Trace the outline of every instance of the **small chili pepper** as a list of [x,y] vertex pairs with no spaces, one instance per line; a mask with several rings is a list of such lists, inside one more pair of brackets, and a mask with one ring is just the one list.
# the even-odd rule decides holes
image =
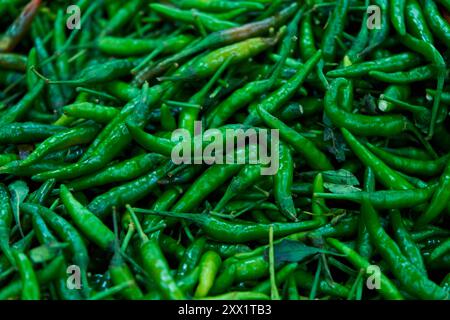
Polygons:
[[413,53],[408,52],[394,55],[376,60],[357,63],[343,68],[331,70],[326,75],[333,78],[342,77],[346,77],[350,78],[356,77],[360,77],[365,75],[372,71],[395,72],[399,71],[416,66],[420,63],[420,59],[417,55]]
[[421,274],[419,270],[405,258],[397,245],[387,234],[384,230],[379,220],[378,214],[367,200],[363,200],[361,211],[368,231],[375,246],[380,253],[390,266],[392,271],[396,278],[400,281],[407,291],[424,299],[447,299],[448,293],[426,277]]
[[129,180],[136,178],[147,172],[161,162],[165,158],[159,155],[150,153],[148,154],[143,154],[108,167],[98,172],[74,180],[67,184],[68,188],[78,191],[111,183]]
[[426,65],[419,67],[406,71],[401,71],[397,72],[389,73],[378,71],[372,71],[367,74],[377,80],[384,82],[396,84],[405,84],[423,81],[431,79],[436,77],[436,69],[432,66]]
[[428,24],[428,25],[435,36],[443,43],[448,47],[450,46],[450,25],[441,15],[435,2],[431,0],[424,0],[423,3],[423,13]]
[[102,219],[111,213],[112,207],[117,207],[117,208],[129,203],[133,203],[143,198],[155,187],[159,180],[163,178],[173,167],[172,163],[166,164],[134,180],[112,188],[106,192],[94,198],[86,208]]
[[76,145],[88,143],[93,140],[95,136],[98,132],[100,128],[94,124],[79,126],[65,130],[53,135],[40,144],[27,158],[23,160],[21,164],[25,166],[35,163],[40,160],[46,155],[54,151],[67,148],[71,146]]
[[423,258],[417,243],[415,243],[406,227],[398,210],[394,209],[395,210],[390,210],[390,216],[392,228],[394,232],[394,236],[398,245],[400,249],[404,255],[425,277],[427,273],[423,259]]
[[89,119],[101,124],[105,123],[106,124],[113,120],[116,115],[120,112],[117,108],[100,105],[88,102],[82,102],[78,103],[67,105],[63,107],[63,111],[67,116],[75,118]]
[[69,222],[52,211],[39,205],[27,203],[22,203],[20,207],[25,213],[29,213],[33,212],[40,215],[45,221],[63,240],[67,242],[72,253],[74,262],[80,267],[82,280],[82,290],[86,296],[90,290],[87,275],[87,269],[89,262],[89,258],[85,244],[79,233]]
[[395,30],[402,36],[406,34],[405,12],[406,4],[407,0],[394,0],[390,2],[390,16],[392,24]]
[[446,166],[449,159],[450,155],[447,155],[434,160],[421,160],[411,159],[404,157],[393,155],[388,152],[369,143],[365,144],[371,152],[372,152],[384,162],[388,165],[394,169],[401,171],[407,174],[417,175],[424,176],[433,176],[442,172]]
[[326,27],[323,35],[322,40],[321,48],[323,52],[323,57],[325,61],[330,61],[334,59],[336,48],[336,40],[341,34],[344,28],[345,24],[346,17],[349,6],[349,1],[345,0],[341,0],[337,2],[333,12],[331,15]]
[[293,182],[293,178],[294,166],[292,156],[289,147],[280,142],[279,147],[279,167],[274,177],[274,196],[278,206],[279,206],[281,213],[290,219],[296,221],[297,217],[296,209],[294,203],[291,192],[291,187]]
[[16,19],[9,27],[6,31],[4,35],[0,39],[0,52],[7,52],[12,51],[21,40],[25,36],[34,17],[38,10],[42,0],[31,0],[23,9],[20,15]]
[[85,234],[87,238],[105,250],[111,250],[114,239],[114,233],[105,225],[92,213],[76,200],[65,185],[60,185],[60,197],[70,216],[75,225]]
[[263,109],[263,106],[258,106],[258,113],[265,123],[270,127],[274,129],[278,129],[281,138],[290,144],[296,152],[300,153],[302,157],[304,157],[306,161],[313,169],[324,170],[329,170],[333,168],[333,166],[326,156],[315,145],[315,144],[299,133],[289,127]]
[[445,208],[450,198],[450,162],[448,162],[446,167],[440,179],[438,187],[434,193],[430,203],[425,212],[417,219],[416,224],[418,226],[423,226],[428,223],[436,219],[442,212]]
[[136,208],[135,211],[141,213],[166,216],[176,218],[189,220],[199,225],[206,234],[211,238],[215,240],[229,243],[230,242],[241,243],[253,240],[264,240],[267,238],[269,227],[273,225],[274,231],[274,236],[279,237],[288,235],[297,232],[310,229],[317,227],[317,221],[308,221],[285,223],[275,223],[267,225],[261,224],[252,224],[236,222],[230,222],[204,214],[188,214],[176,212],[158,212],[150,210]]
[[203,298],[207,296],[214,283],[215,278],[221,263],[221,258],[216,252],[212,251],[206,251],[202,256],[199,263],[200,270],[199,283],[195,291],[194,296],[196,298]]
[[407,0],[405,10],[406,26],[407,28],[413,36],[429,43],[434,43],[433,36],[428,26],[421,6],[417,0]]
[[[370,262],[360,255],[355,251],[340,241],[336,239],[332,238],[326,238],[327,243],[342,253],[346,255],[346,259],[351,263],[357,268],[361,268],[367,270],[370,264]],[[399,290],[391,280],[382,272],[380,275],[380,293],[387,299],[399,300],[403,300],[403,297]]]

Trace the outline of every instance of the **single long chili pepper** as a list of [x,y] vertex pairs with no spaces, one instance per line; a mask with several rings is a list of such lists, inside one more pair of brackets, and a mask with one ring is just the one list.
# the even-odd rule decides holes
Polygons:
[[375,156],[360,143],[349,131],[342,127],[341,131],[345,139],[353,151],[364,164],[369,167],[374,171],[377,178],[386,188],[397,190],[412,189],[413,187],[411,184],[396,172]]
[[184,9],[196,8],[197,9],[214,12],[221,12],[233,9],[243,8],[247,10],[264,10],[264,4],[250,1],[223,1],[219,0],[215,1],[207,0],[181,0],[177,5]]
[[[332,238],[327,238],[326,240],[328,244],[335,248],[337,250],[346,255],[346,259],[356,267],[362,269],[367,270],[371,263],[362,256],[339,240]],[[386,299],[399,300],[403,300],[403,297],[399,290],[391,280],[382,272],[380,275],[380,292]],[[366,276],[369,274],[365,272]]]
[[419,148],[412,147],[396,148],[390,148],[386,147],[382,149],[392,154],[394,154],[402,157],[414,159],[419,160],[430,160],[432,159],[428,153],[424,150]]
[[211,128],[215,128],[219,127],[225,123],[236,112],[248,104],[253,101],[260,95],[265,92],[270,88],[271,84],[270,80],[257,80],[246,84],[242,87],[235,91],[228,97],[224,100],[211,112],[206,116],[206,122],[207,126]]
[[175,79],[186,80],[200,78],[204,78],[212,75],[229,59],[231,65],[241,62],[256,55],[277,43],[279,36],[279,34],[271,38],[261,38],[263,37],[252,38],[217,49],[197,58],[195,58],[184,64],[170,76],[165,78],[163,76],[160,80],[168,79],[169,80]]
[[69,248],[73,255],[73,260],[81,269],[82,289],[85,294],[88,294],[89,290],[89,285],[87,277],[87,269],[89,262],[89,258],[85,243],[78,232],[69,222],[52,211],[51,210],[39,205],[27,203],[21,203],[20,208],[26,213],[31,213],[33,212],[40,215],[50,227],[57,233],[60,238],[69,244]]
[[10,197],[8,191],[3,184],[0,184],[0,249],[3,253],[8,259],[10,263],[14,265],[15,263],[14,257],[13,257],[9,242],[10,240],[10,230],[13,219],[13,214],[11,206]]
[[383,190],[372,192],[367,192],[363,191],[359,192],[335,194],[329,193],[315,193],[314,195],[325,199],[346,200],[358,203],[362,203],[362,201],[365,197],[375,208],[382,209],[395,209],[410,208],[424,203],[431,198],[436,189],[436,185],[435,185],[421,189],[399,190]]
[[306,61],[312,57],[317,51],[315,45],[315,41],[311,21],[311,15],[307,15],[300,21],[299,38],[299,53],[302,60]]
[[157,154],[148,153],[131,158],[119,163],[110,166],[100,171],[74,180],[67,184],[68,188],[78,191],[111,183],[129,180],[136,178],[147,172],[161,162],[165,158]]
[[390,16],[391,22],[394,28],[398,33],[398,34],[402,36],[406,34],[406,30],[405,15],[406,0],[392,0],[394,1],[390,1]]
[[321,48],[323,52],[323,57],[325,61],[332,61],[334,58],[336,50],[336,38],[338,38],[344,29],[346,17],[349,6],[350,1],[346,0],[338,0],[333,12],[328,22],[327,21],[327,26],[323,34]]
[[102,30],[101,35],[102,36],[113,34],[119,30],[129,22],[136,13],[136,10],[143,4],[143,0],[132,0],[121,6],[112,18],[108,21],[108,25]]
[[423,299],[444,299],[448,298],[448,293],[425,276],[412,264],[405,258],[397,245],[384,230],[380,222],[377,212],[367,200],[363,200],[361,211],[365,224],[373,242],[378,251],[390,266],[392,272],[395,276],[408,292]]
[[450,23],[445,20],[440,13],[438,8],[435,2],[431,0],[423,0],[423,13],[430,28],[434,35],[443,43],[448,47],[450,47]]
[[159,246],[158,235],[153,234],[150,239],[145,235],[139,222],[132,208],[127,205],[127,209],[130,213],[137,228],[141,240],[141,244],[139,250],[142,260],[144,269],[156,286],[166,299],[181,300],[185,299],[185,294],[180,289],[171,274],[169,266]]
[[169,163],[160,167],[154,171],[152,171],[136,179],[113,188],[102,194],[94,198],[86,208],[102,219],[111,213],[112,207],[121,207],[128,203],[133,203],[145,197],[157,184],[173,167],[173,163]]
[[47,138],[64,130],[64,127],[60,126],[44,124],[33,122],[11,122],[11,123],[2,125],[0,128],[0,143],[6,144],[11,143],[15,144],[36,142]]
[[36,99],[41,92],[44,87],[43,81],[39,81],[32,90],[27,92],[23,98],[17,103],[6,110],[2,115],[0,119],[0,126],[2,126],[14,122],[21,120],[31,108],[35,99]]
[[187,247],[181,260],[177,272],[177,280],[185,276],[191,272],[198,264],[201,258],[205,248],[206,242],[206,238],[202,237],[196,239]]
[[21,166],[21,160],[15,160],[17,161],[12,161],[5,165],[0,168],[0,174],[12,174],[18,176],[32,176],[51,170],[60,170],[69,166],[60,162],[50,161],[41,162],[30,165],[26,167]]
[[295,94],[306,78],[317,64],[321,58],[322,54],[321,50],[319,50],[300,68],[297,71],[295,75],[291,78],[287,82],[257,105],[257,110],[252,110],[249,115],[244,122],[244,124],[251,125],[257,124],[260,122],[259,109],[262,109],[270,113],[275,112],[286,102]]
[[12,53],[0,53],[0,68],[3,69],[8,70],[21,71],[22,72],[26,70],[27,61],[27,57],[20,54]]
[[[36,51],[42,72],[47,77],[56,77],[57,75],[56,70],[50,58],[44,42],[39,36],[35,36],[34,40]],[[62,106],[65,105],[67,100],[64,94],[62,87],[56,86],[49,86],[47,89],[47,100],[53,110],[59,113]],[[37,74],[35,67],[31,67],[31,71]],[[43,61],[47,61],[46,63],[42,63]]]
[[64,114],[74,118],[78,118],[89,119],[93,120],[98,123],[108,123],[113,120],[116,115],[119,114],[120,110],[114,107],[110,107],[96,104],[89,102],[81,102],[64,106],[63,109]]
[[258,180],[261,178],[261,166],[256,164],[251,166],[250,164],[244,166],[237,175],[233,177],[227,189],[222,197],[219,201],[214,208],[214,211],[221,211],[225,206],[228,202],[236,196],[247,190]]
[[314,194],[324,192],[323,177],[322,173],[318,173],[314,179],[312,186],[312,193],[313,191],[311,202],[311,211],[313,215],[312,219],[318,221],[322,225],[327,224],[327,218],[325,214],[327,213],[328,209],[323,198],[319,198],[314,196]]
[[60,185],[60,197],[70,216],[75,225],[79,228],[87,238],[104,250],[111,250],[115,237],[113,232],[105,225],[98,218],[79,202],[76,200],[65,185]]
[[318,149],[316,145],[304,136],[293,129],[290,128],[285,124],[265,110],[264,110],[262,106],[258,106],[258,113],[259,115],[266,125],[273,129],[278,129],[281,138],[291,145],[295,151],[299,153],[313,169],[322,170],[332,170],[333,166],[324,153]]
[[120,252],[114,254],[109,265],[108,270],[111,276],[112,282],[116,285],[126,282],[131,282],[129,287],[121,291],[121,294],[124,298],[132,300],[139,300],[143,298],[143,294],[142,292],[135,282],[134,276],[131,271],[126,264]]
[[[355,249],[363,258],[369,259],[372,257],[374,249],[370,241],[370,237],[368,233],[363,219],[360,216],[358,227],[358,233],[355,245]],[[364,191],[369,192],[375,192],[375,188],[376,182],[374,172],[370,168],[366,168],[364,175]]]
[[297,232],[312,229],[318,226],[316,221],[309,221],[285,223],[259,224],[255,224],[240,222],[230,222],[214,217],[210,215],[202,214],[185,213],[156,211],[136,208],[135,211],[141,213],[145,213],[189,220],[199,225],[205,234],[206,234],[212,239],[219,241],[230,243],[241,243],[254,240],[266,240],[269,231],[269,227],[273,225],[274,231],[274,236],[277,237],[285,236]]
[[[59,256],[54,259],[46,266],[42,269],[35,272],[38,283],[42,286],[50,282],[55,279],[58,275],[59,270],[61,270],[64,265],[64,256]],[[17,279],[4,286],[0,290],[0,299],[3,300],[9,299],[18,298],[23,290],[24,286],[21,280]]]
[[420,57],[413,53],[407,52],[393,55],[388,57],[375,60],[371,61],[366,61],[358,63],[342,68],[328,71],[326,75],[333,78],[342,77],[360,77],[365,75],[372,71],[395,72],[403,70],[409,68],[417,66],[421,61]]
[[405,10],[406,26],[409,32],[415,37],[432,44],[434,42],[433,35],[428,26],[423,12],[421,6],[417,0],[407,0]]
[[20,252],[14,251],[13,254],[15,258],[16,265],[20,275],[22,285],[22,289],[21,300],[40,300],[40,290],[37,278],[31,262],[25,254]]
[[198,178],[195,181],[175,204],[171,209],[173,212],[188,212],[196,207],[212,192],[222,185],[226,181],[236,174],[242,166],[241,164],[215,164],[209,168]]
[[361,53],[362,56],[370,52],[382,44],[387,38],[389,34],[390,29],[389,16],[390,18],[389,9],[390,5],[388,0],[374,0],[374,4],[380,8],[380,24],[378,28],[370,28],[369,33],[369,38],[368,45]]
[[289,147],[283,143],[279,143],[279,166],[277,171],[274,177],[274,195],[276,202],[280,209],[281,213],[290,219],[296,221],[297,217],[296,209],[294,203],[291,192],[291,188],[293,181],[294,169],[294,165],[292,156]]
[[210,295],[215,295],[220,294],[227,290],[232,286],[235,280],[236,268],[237,270],[236,264],[232,264],[228,266],[216,277],[213,286],[210,290]]
[[[31,216],[32,223],[33,229],[36,233],[36,237],[41,244],[44,245],[51,245],[57,243],[58,241],[51,231],[42,217],[38,214],[34,212],[28,212]],[[40,204],[36,202],[32,202],[38,204]]]
[[9,27],[6,31],[4,35],[0,39],[0,52],[7,52],[12,51],[21,40],[25,36],[36,13],[41,3],[41,0],[31,0],[23,9],[20,15],[16,19]]
[[431,62],[436,69],[437,74],[437,78],[436,93],[434,97],[433,102],[432,112],[428,137],[429,139],[433,136],[440,105],[440,97],[443,90],[445,79],[446,69],[446,65],[445,61],[439,51],[431,44],[427,42],[420,40],[409,35],[405,35],[400,39],[403,44],[413,50],[423,55],[430,62]]
[[397,72],[389,73],[378,71],[371,71],[367,74],[375,79],[383,82],[397,84],[406,84],[428,80],[436,77],[436,70],[434,66],[430,65],[423,66],[417,67],[407,71],[401,71]]
[[169,39],[141,39],[133,38],[111,37],[101,37],[97,43],[99,50],[109,55],[129,57],[135,55],[140,55],[149,53],[162,46],[162,52],[167,53],[174,53],[181,51],[188,44],[193,41],[193,37],[189,35],[177,35],[167,38]]
[[155,136],[151,134],[144,132],[141,128],[137,127],[127,124],[127,126],[134,140],[140,145],[148,151],[157,153],[166,156],[171,156],[173,148],[177,145],[170,140],[165,138]]
[[181,21],[187,23],[198,23],[202,24],[205,28],[211,31],[220,31],[226,29],[232,28],[238,26],[238,24],[230,21],[221,20],[211,15],[206,14],[196,10],[189,10],[191,11],[177,9],[177,8],[166,6],[161,4],[153,3],[155,4],[150,4],[150,8],[160,14],[167,18],[177,21]]
[[412,238],[410,233],[407,229],[403,221],[399,210],[393,209],[395,210],[390,210],[390,215],[391,223],[395,238],[398,245],[400,249],[404,255],[422,274],[426,276],[427,274],[426,268],[424,262],[420,249],[417,244]]
[[74,145],[84,144],[88,143],[93,140],[100,129],[98,125],[90,123],[92,124],[75,127],[65,130],[53,135],[40,144],[27,158],[22,161],[22,165],[25,166],[35,163],[40,160],[46,155],[54,151],[67,148]]
[[441,257],[445,254],[450,251],[450,239],[448,239],[444,241],[436,247],[433,250],[430,255],[430,259],[433,260],[435,260]]
[[[58,52],[60,52],[56,59],[55,66],[59,78],[65,80],[69,78],[70,74],[69,56],[67,52],[63,50],[67,39],[65,32],[66,28],[66,20],[64,15],[64,11],[61,9],[57,11],[54,27],[54,49]],[[68,87],[63,87],[62,91],[65,97],[70,97],[71,93],[71,89]]]
[[450,199],[450,161],[449,161],[439,181],[439,184],[433,196],[429,205],[424,213],[417,219],[416,224],[418,227],[422,227],[427,224],[434,220],[440,215],[447,205]]
[[360,30],[348,51],[346,53],[344,57],[342,62],[344,66],[348,66],[361,61],[363,57],[361,54],[367,46],[369,40],[370,32],[369,28],[367,26],[367,17],[363,17],[361,24]]
[[295,2],[288,7],[277,14],[273,16],[263,20],[251,23],[238,27],[216,32],[210,34],[193,45],[186,48],[179,53],[172,56],[162,61],[155,66],[151,66],[144,69],[135,76],[134,82],[139,86],[145,81],[158,75],[166,70],[175,63],[179,63],[188,57],[204,50],[225,45],[230,43],[239,41],[260,35],[268,30],[281,24],[293,14],[297,10],[298,6]]
[[216,252],[212,251],[206,251],[202,256],[199,263],[200,271],[199,282],[194,294],[194,298],[203,298],[207,296],[214,283],[216,276],[221,264],[221,258]]
[[45,78],[44,79],[47,84],[53,85],[57,85],[64,84],[74,86],[92,84],[96,84],[100,83],[114,80],[121,77],[129,74],[131,69],[135,66],[136,62],[135,60],[127,59],[115,59],[103,63],[100,65],[93,65],[89,66],[84,69],[77,75],[78,79],[70,80],[53,80]]
[[395,169],[403,172],[407,174],[417,175],[424,176],[433,176],[442,173],[446,166],[449,159],[450,159],[450,155],[447,155],[434,160],[423,160],[411,159],[391,154],[384,150],[369,143],[366,144],[368,149],[378,157],[389,166]]

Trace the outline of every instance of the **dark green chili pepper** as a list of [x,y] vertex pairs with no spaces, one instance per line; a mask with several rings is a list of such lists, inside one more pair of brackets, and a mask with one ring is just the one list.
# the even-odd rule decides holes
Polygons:
[[168,212],[139,209],[135,208],[135,212],[166,216],[176,218],[189,220],[199,225],[202,229],[210,238],[218,241],[236,243],[241,243],[253,240],[267,240],[269,229],[272,225],[274,229],[274,236],[279,237],[288,235],[297,232],[314,228],[318,225],[316,221],[307,221],[286,223],[258,224],[239,222],[229,222],[222,219],[213,217],[212,215],[202,214],[187,214],[176,212]]
[[342,77],[360,77],[365,75],[372,71],[395,72],[403,70],[409,68],[417,66],[420,62],[420,58],[415,54],[407,52],[398,54],[372,61],[367,61],[358,63],[342,68],[329,71],[326,75],[333,78]]
[[412,294],[424,299],[447,299],[448,293],[425,276],[412,264],[405,258],[397,245],[387,234],[384,230],[379,220],[378,214],[367,200],[363,200],[361,211],[364,221],[373,243],[379,252],[387,262],[396,278],[399,280],[406,290]]
[[[347,260],[351,263],[357,268],[366,270],[370,266],[370,262],[360,255],[355,251],[340,241],[336,239],[332,238],[326,238],[327,243],[343,254],[345,254]],[[399,300],[403,300],[403,297],[399,290],[395,285],[385,274],[381,273],[380,282],[380,292],[386,299]]]

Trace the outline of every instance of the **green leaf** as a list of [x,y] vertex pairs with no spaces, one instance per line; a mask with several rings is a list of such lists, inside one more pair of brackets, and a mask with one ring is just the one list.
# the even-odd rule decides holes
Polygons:
[[29,189],[27,185],[24,181],[18,180],[17,180],[8,185],[8,188],[11,194],[11,204],[13,212],[14,217],[17,224],[22,237],[24,237],[24,234],[21,226],[20,219],[20,205],[24,200],[27,196],[29,192]]
[[359,181],[358,180],[354,175],[354,174],[347,170],[343,169],[340,169],[335,171],[333,170],[326,171],[322,172],[323,177],[325,182],[337,184],[342,184],[351,186],[358,185],[359,185]]
[[[322,253],[326,253],[336,255],[336,253],[325,250],[319,248],[308,246],[303,243],[302,242],[288,239],[283,239],[283,240],[274,245],[274,251],[275,261],[277,265],[286,262],[301,262],[317,254]],[[268,258],[268,249],[265,252],[265,257]]]

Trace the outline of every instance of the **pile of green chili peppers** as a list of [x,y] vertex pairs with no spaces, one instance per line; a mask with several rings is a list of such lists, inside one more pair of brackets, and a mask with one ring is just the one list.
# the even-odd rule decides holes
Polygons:
[[[0,299],[65,300],[135,299],[310,300],[448,299],[450,291],[450,135],[448,69],[450,46],[450,0],[182,0],[148,1],[81,0],[77,1],[0,0],[0,271]],[[196,131],[197,123],[223,136],[229,130],[278,132],[267,145],[278,158],[278,169],[271,175],[262,174],[265,163],[175,163],[172,133],[179,129],[202,138]]]

